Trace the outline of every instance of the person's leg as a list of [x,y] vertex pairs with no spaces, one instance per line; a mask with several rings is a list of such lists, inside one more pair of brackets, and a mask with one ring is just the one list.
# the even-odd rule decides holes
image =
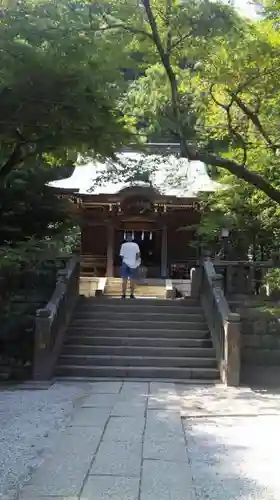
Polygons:
[[128,273],[128,269],[125,263],[123,263],[121,269],[122,287],[122,298],[125,298],[126,294],[128,278],[129,277]]
[[136,269],[131,269],[130,272],[130,284],[131,298],[133,298],[135,297],[135,293],[136,277]]
[[122,278],[122,297],[125,298],[126,294],[127,287],[127,283],[128,279],[126,278]]

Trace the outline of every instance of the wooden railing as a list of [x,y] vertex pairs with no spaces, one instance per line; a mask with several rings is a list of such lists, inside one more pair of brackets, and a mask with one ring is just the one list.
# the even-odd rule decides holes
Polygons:
[[210,259],[204,261],[200,268],[195,269],[192,276],[192,295],[200,296],[202,304],[215,349],[220,372],[221,381],[227,385],[232,386],[238,386],[240,381],[240,315],[230,311],[223,289],[223,277],[216,272],[213,264]]
[[56,288],[48,304],[42,309],[37,310],[36,314],[34,348],[33,369],[33,378],[36,380],[47,380],[52,376],[57,359],[59,355],[64,338],[64,334],[79,295],[79,288],[80,266],[79,262],[76,258],[72,258],[67,264],[64,270],[58,271]]
[[88,255],[84,254],[82,255],[81,256],[81,275],[85,276],[94,277],[104,276],[106,274],[107,258],[103,256]]

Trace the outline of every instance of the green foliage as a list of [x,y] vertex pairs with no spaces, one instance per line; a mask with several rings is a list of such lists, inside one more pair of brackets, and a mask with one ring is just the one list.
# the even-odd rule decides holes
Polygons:
[[[16,153],[13,158],[13,166],[19,164],[22,159],[34,154],[49,153],[64,157],[69,151],[76,152],[90,151],[96,154],[109,155],[122,144],[127,135],[122,120],[114,110],[116,98],[123,84],[123,78],[118,64],[111,65],[113,55],[110,51],[113,42],[95,36],[89,16],[88,8],[75,9],[70,1],[58,2],[24,0],[2,11],[0,23],[0,45],[1,55],[0,84],[0,106],[1,110],[0,131],[0,141],[2,166],[11,156],[16,147]],[[118,59],[115,51],[114,58]]]
[[77,219],[71,212],[71,204],[57,197],[56,192],[45,184],[56,178],[60,167],[49,164],[50,158],[38,164],[34,159],[27,161],[24,169],[15,168],[10,175],[7,188],[0,187],[0,205],[1,209],[0,230],[0,236],[2,244],[0,248],[0,275],[5,281],[4,293],[7,300],[6,305],[1,302],[1,306],[6,307],[22,286],[28,288],[30,293],[32,289],[37,288],[37,293],[44,288],[48,299],[53,290],[55,283],[55,267],[47,268],[43,265],[46,258],[55,260],[59,253],[72,252],[73,247],[77,245],[77,237],[73,233],[73,224],[77,224]]
[[26,241],[33,237],[39,241],[46,240],[50,241],[58,235],[60,236],[71,223],[69,208],[69,204],[58,198],[55,194],[53,189],[48,187],[47,183],[56,179],[59,171],[59,166],[55,165],[51,165],[48,161],[42,159],[40,162],[34,158],[30,158],[25,164],[25,168],[14,168],[9,177],[6,187],[0,186],[0,209],[1,213],[0,232],[0,241],[5,242],[14,246],[17,242]]
[[270,269],[265,278],[265,286],[266,284],[269,288],[270,294],[272,291],[272,293],[276,291],[279,292],[280,290],[280,269],[278,268],[274,268],[276,269]]
[[[170,55],[171,64],[179,84],[181,117],[183,122],[184,131],[187,139],[193,141],[196,136],[195,126],[200,120],[197,111],[201,97],[200,92],[196,92],[196,82],[192,83],[192,76],[197,73],[198,62],[207,59],[208,55],[221,43],[221,37],[229,36],[239,29],[238,24],[240,22],[232,9],[219,3],[197,0],[183,3],[172,0],[168,3],[162,0],[153,0],[151,4],[152,9],[163,46]],[[115,2],[102,2],[102,22],[107,21],[108,35],[113,31],[121,31],[123,26],[130,48],[142,55],[138,66],[145,74],[131,84],[120,105],[129,124],[134,124],[136,132],[146,134],[151,138],[178,139],[177,123],[173,112],[170,91],[169,81],[151,34],[151,29],[141,1],[137,5],[128,4],[125,0],[118,2],[117,7]]]
[[[126,33],[129,49],[141,55],[138,66],[144,74],[132,84],[120,102],[120,106],[130,127],[134,126],[135,132],[154,139],[162,137],[180,142],[181,154],[191,160],[198,160],[215,167],[221,167],[264,193],[280,204],[280,191],[278,169],[278,155],[280,146],[278,134],[279,122],[279,81],[278,60],[280,37],[276,23],[267,16],[254,22],[241,19],[230,6],[217,2],[198,0],[182,3],[175,0],[144,0],[133,2],[104,0],[98,4],[96,19],[96,30],[103,30],[109,39],[115,33]],[[270,3],[274,10],[275,2]]]

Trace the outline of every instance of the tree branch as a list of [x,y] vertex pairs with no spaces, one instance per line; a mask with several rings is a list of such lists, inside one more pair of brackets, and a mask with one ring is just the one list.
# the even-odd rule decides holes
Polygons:
[[141,36],[147,37],[153,40],[153,38],[152,34],[147,31],[140,29],[134,28],[127,25],[122,22],[116,23],[110,23],[109,19],[105,13],[103,13],[102,17],[107,24],[108,25],[95,31],[106,31],[116,29],[122,29],[131,33],[134,34],[143,35]]
[[214,94],[214,88],[216,84],[212,83],[209,90],[211,98],[216,105],[220,107],[224,110],[227,111],[227,109],[231,107],[233,100],[232,98],[229,104],[220,103],[222,102],[218,101]]
[[27,144],[26,140],[23,136],[19,129],[17,129],[16,132],[16,142],[13,148],[13,150],[9,157],[3,165],[1,166],[0,171],[0,183],[5,181],[6,177],[9,175],[13,168],[21,162],[23,158],[22,155],[22,147]]
[[[237,94],[244,91],[246,88],[256,81],[266,76],[272,75],[275,73],[279,74],[280,66],[275,66],[272,68],[267,69],[260,73],[259,69],[257,73],[253,75],[237,87],[236,91],[234,92]],[[279,58],[279,53],[278,56]]]
[[172,50],[172,33],[170,23],[171,6],[171,2],[170,0],[166,0],[166,19],[167,37],[166,52],[170,57]]
[[183,35],[181,35],[181,37],[172,44],[172,50],[176,49],[179,46],[188,38],[193,35],[193,30],[190,30],[187,34]]
[[176,75],[173,70],[170,60],[169,54],[166,53],[164,49],[163,43],[160,36],[155,18],[151,7],[150,0],[142,0],[142,3],[145,9],[149,24],[151,29],[153,40],[157,50],[164,69],[170,84],[173,115],[180,141],[181,149],[182,156],[187,157],[190,153],[185,137],[182,122],[179,103],[179,95]]
[[3,182],[10,173],[15,166],[20,162],[21,158],[21,152],[22,144],[18,142],[19,143],[16,143],[11,154],[4,164],[2,166],[0,170],[0,183]]
[[237,139],[242,143],[243,155],[243,166],[245,167],[247,160],[247,145],[244,139],[240,133],[234,127],[232,121],[231,110],[232,104],[233,106],[234,101],[233,97],[231,97],[231,101],[227,104],[222,103],[218,101],[213,92],[215,84],[212,84],[210,88],[210,94],[213,101],[216,105],[220,107],[226,112],[229,132],[233,137]]
[[258,114],[253,111],[242,101],[240,97],[233,92],[229,92],[232,98],[237,105],[249,119],[253,124],[255,127],[259,132],[267,144],[271,147],[274,152],[278,149],[278,146],[273,143],[269,136],[264,129],[264,128],[258,116]]
[[212,166],[216,166],[222,168],[226,170],[235,176],[254,186],[258,189],[264,193],[271,199],[280,205],[280,191],[274,187],[260,175],[256,172],[250,170],[244,167],[244,165],[238,163],[233,160],[202,152],[197,151],[190,155],[189,160],[194,161],[200,161],[204,163]]
[[244,168],[245,167],[247,162],[247,146],[245,141],[241,134],[233,127],[232,121],[231,110],[231,106],[226,110],[227,115],[228,127],[231,134],[234,137],[241,142],[243,151],[243,160],[242,164]]
[[[203,163],[225,169],[233,175],[256,187],[268,196],[272,200],[280,205],[280,190],[275,188],[259,174],[246,168],[244,159],[244,164],[240,164],[234,160],[201,151],[194,150],[189,147],[185,136],[180,109],[179,93],[176,75],[171,64],[169,55],[165,50],[162,40],[160,36],[156,20],[152,9],[150,0],[141,0],[151,29],[151,34],[147,32],[140,30],[140,34],[147,36],[151,38],[156,48],[170,85],[171,93],[172,110],[180,142],[181,156],[186,158],[190,161],[199,161]],[[110,27],[111,29],[119,27],[135,33],[135,30],[122,24]],[[223,105],[224,109],[227,110],[228,105]],[[136,31],[139,35],[139,30]]]

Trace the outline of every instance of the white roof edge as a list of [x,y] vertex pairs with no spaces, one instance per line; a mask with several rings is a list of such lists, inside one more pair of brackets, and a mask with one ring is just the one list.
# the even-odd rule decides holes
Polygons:
[[[153,175],[154,179],[153,186],[157,189],[164,195],[170,196],[190,198],[196,198],[200,192],[213,192],[222,187],[219,183],[211,180],[207,172],[205,164],[198,162],[189,162],[183,159],[178,159],[170,154],[170,163],[163,162],[162,167],[155,171]],[[73,189],[80,194],[84,194],[93,195],[102,194],[106,195],[111,194],[113,195],[118,193],[123,189],[130,187],[132,185],[125,182],[106,182],[103,186],[99,184],[94,187],[94,183],[103,171],[105,172],[109,164],[112,165],[112,160],[102,163],[94,160],[82,165],[80,161],[71,176],[57,181],[50,182],[49,186],[63,190]],[[186,185],[178,188],[167,182],[174,179],[173,171],[174,163],[178,161],[178,166],[175,173],[180,176],[181,180],[186,179]],[[141,159],[142,154],[136,153],[123,153],[119,155],[123,161],[127,159]],[[160,155],[150,155],[154,157]],[[178,183],[181,183],[179,178]]]

